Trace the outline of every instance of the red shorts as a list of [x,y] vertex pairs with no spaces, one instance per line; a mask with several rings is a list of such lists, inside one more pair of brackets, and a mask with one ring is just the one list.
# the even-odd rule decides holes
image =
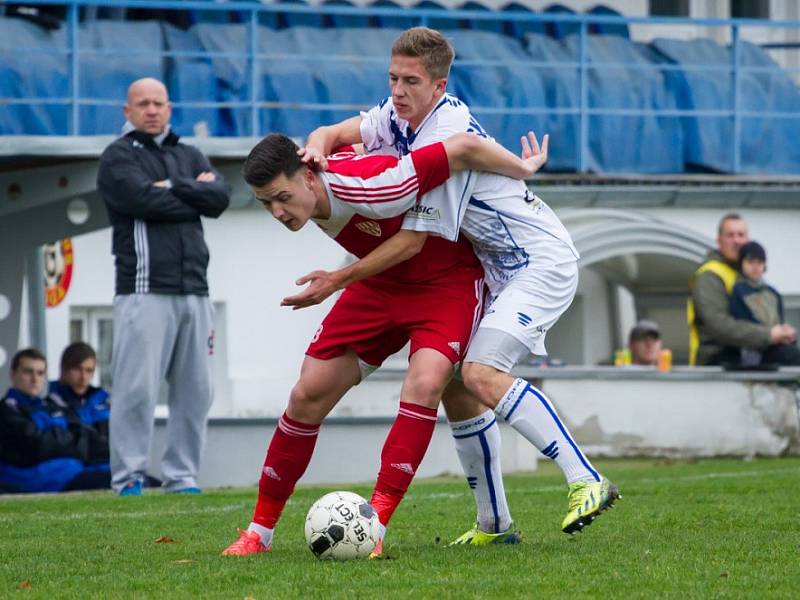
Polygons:
[[350,349],[367,365],[380,366],[386,358],[399,351],[411,340],[410,355],[422,348],[432,348],[443,354],[455,365],[462,360],[471,336],[482,315],[483,289],[483,277],[471,272],[469,277],[449,278],[440,282],[421,284],[376,284],[360,282],[348,286],[332,308],[317,331],[306,352],[310,357],[326,360],[340,356]]

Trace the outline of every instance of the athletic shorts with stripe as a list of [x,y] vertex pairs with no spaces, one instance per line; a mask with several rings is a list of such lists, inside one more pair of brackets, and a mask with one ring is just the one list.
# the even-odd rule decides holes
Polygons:
[[[441,281],[419,284],[381,282],[376,285],[367,280],[350,285],[344,291],[323,321],[306,352],[309,357],[326,360],[342,356],[349,348],[368,366],[376,368],[387,358],[402,349],[410,339],[411,344],[409,356],[421,348],[430,348],[439,351],[455,365],[462,360],[472,334],[482,314],[483,280],[476,270],[465,270],[463,276],[453,276]],[[374,369],[361,369],[365,376]]]

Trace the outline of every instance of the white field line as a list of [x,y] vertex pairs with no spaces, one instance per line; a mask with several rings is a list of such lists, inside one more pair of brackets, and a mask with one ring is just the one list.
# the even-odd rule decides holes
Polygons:
[[[790,474],[800,475],[800,467],[788,467],[778,469],[741,471],[737,472],[714,472],[695,475],[655,477],[639,479],[630,483],[634,487],[639,485],[666,482],[682,482],[721,479],[730,479],[750,477],[765,475]],[[520,495],[541,494],[565,491],[566,485],[537,486],[533,485],[529,487],[519,487],[513,486],[504,488],[507,495]],[[434,492],[428,493],[420,491],[415,491],[406,495],[406,500],[445,498],[455,498],[465,495],[461,493],[443,492]]]
[[[26,511],[14,514],[0,515],[0,523],[16,522],[21,517],[63,522],[90,518],[95,519],[137,519],[153,517],[153,511],[125,511],[122,505],[120,511],[111,511],[84,513],[68,513],[64,514],[39,511],[30,512]],[[714,472],[702,474],[671,477],[655,477],[636,480],[630,484],[636,486],[643,484],[722,479],[728,479],[785,474],[800,475],[800,467],[732,472]],[[169,509],[169,516],[183,516],[232,512],[251,508],[252,502],[239,502],[216,506],[176,509]],[[527,487],[513,487],[505,489],[508,495],[525,495],[561,492],[565,490],[565,485],[534,486]],[[468,493],[438,492],[428,492],[414,491],[406,495],[407,501],[443,498],[456,498],[463,497]],[[123,499],[121,503],[136,502],[136,499]],[[17,499],[25,496],[16,496]]]

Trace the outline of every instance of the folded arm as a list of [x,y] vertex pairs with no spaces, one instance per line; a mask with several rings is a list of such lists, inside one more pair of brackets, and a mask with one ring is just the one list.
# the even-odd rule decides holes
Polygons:
[[115,144],[106,151],[101,159],[98,174],[98,187],[105,202],[110,209],[117,213],[137,219],[176,222],[197,220],[200,214],[196,209],[183,201],[164,185],[158,185],[143,170],[134,156],[132,147]]
[[205,156],[197,149],[193,148],[193,169],[195,173],[195,178],[180,178],[171,180],[173,194],[197,210],[201,215],[212,218],[217,218],[229,205],[229,188],[222,175],[213,168]]

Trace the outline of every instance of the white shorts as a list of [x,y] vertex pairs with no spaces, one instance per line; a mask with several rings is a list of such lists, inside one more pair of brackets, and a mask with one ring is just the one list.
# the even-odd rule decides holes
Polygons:
[[[531,353],[543,356],[547,354],[544,342],[547,332],[570,306],[575,296],[578,284],[578,269],[576,260],[555,265],[532,265],[519,272],[500,289],[494,298],[490,298],[483,318],[478,327],[478,332],[485,329],[495,329],[510,335],[528,348]],[[477,346],[474,352],[471,344],[464,362],[485,362],[476,354],[482,351]]]

